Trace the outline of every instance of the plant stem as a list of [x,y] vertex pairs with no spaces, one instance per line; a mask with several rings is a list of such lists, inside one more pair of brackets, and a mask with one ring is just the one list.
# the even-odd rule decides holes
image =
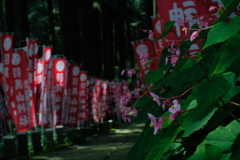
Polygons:
[[231,117],[233,117],[240,125],[240,120],[229,110],[228,109],[225,104],[221,96],[220,99],[225,109]]

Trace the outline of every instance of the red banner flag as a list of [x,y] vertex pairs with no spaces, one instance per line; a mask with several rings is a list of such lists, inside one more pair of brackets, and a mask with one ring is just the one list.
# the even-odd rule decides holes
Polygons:
[[64,124],[66,126],[76,127],[77,126],[78,114],[78,108],[79,102],[78,104],[79,96],[79,84],[80,66],[78,65],[70,65],[68,69],[68,73],[67,90],[67,99],[66,103],[65,110]]
[[10,83],[12,84],[11,89],[15,90],[14,91],[14,97],[15,101],[14,106],[14,113],[17,117],[17,121],[15,123],[17,127],[18,132],[24,132],[30,129],[30,123],[28,122],[32,122],[32,124],[35,124],[35,117],[30,117],[31,111],[34,111],[30,108],[33,107],[33,100],[30,96],[29,90],[28,75],[27,68],[26,55],[24,50],[17,50],[19,51],[14,51],[11,56],[11,63],[9,66],[9,72],[11,69],[11,74],[10,72],[9,76],[11,80]]
[[87,101],[88,103],[87,88],[87,72],[82,72],[84,71],[80,72],[80,78],[79,95],[79,111],[78,120],[87,120],[88,116],[88,111],[87,106],[88,108],[88,104]]
[[[39,125],[41,125],[45,127],[50,127],[52,120],[51,122],[51,117],[48,116],[49,109],[48,108],[47,100],[48,94],[47,95],[48,89],[48,70],[51,57],[52,48],[50,47],[44,47],[43,52],[43,68],[42,73],[43,71],[41,86],[40,104],[39,105]],[[51,67],[50,69],[52,69]]]
[[[133,47],[138,64],[139,70],[140,68],[140,72],[142,76],[142,79],[149,70],[153,70],[158,68],[158,58],[156,54],[152,40],[148,39],[144,39],[146,40],[141,40],[137,42],[132,42]],[[148,60],[152,58],[153,59],[152,64],[152,65],[148,63]]]
[[65,89],[66,81],[66,59],[60,58],[62,59],[54,59],[53,64],[53,78],[54,76],[53,83],[53,88],[54,86],[53,95],[53,99],[54,103],[53,108],[53,122],[54,126],[59,125],[61,125],[62,119],[62,115],[66,115],[61,111],[65,111],[63,110],[63,106],[65,105],[65,96],[66,94],[64,93]]

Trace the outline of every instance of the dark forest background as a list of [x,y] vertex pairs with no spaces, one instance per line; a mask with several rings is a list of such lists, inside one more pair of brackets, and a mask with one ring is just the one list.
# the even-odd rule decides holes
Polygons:
[[68,60],[74,60],[75,63],[82,63],[82,70],[87,70],[89,75],[94,75],[103,79],[112,80],[119,77],[122,70],[126,68],[134,68],[136,63],[134,53],[130,42],[139,40],[147,37],[147,33],[143,33],[142,29],[151,29],[152,27],[150,15],[152,15],[152,0],[2,0],[0,3],[0,32],[14,32],[14,48],[17,48],[26,46],[26,37],[39,40],[39,45],[53,46],[53,54],[60,54],[65,55]]

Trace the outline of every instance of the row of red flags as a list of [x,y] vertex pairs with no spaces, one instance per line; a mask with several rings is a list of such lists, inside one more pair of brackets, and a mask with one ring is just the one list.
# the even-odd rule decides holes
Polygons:
[[[39,50],[38,41],[26,39],[27,46],[23,49],[13,49],[13,35],[9,34],[1,34],[0,37],[2,57],[3,62],[0,62],[0,81],[4,89],[5,98],[4,101],[5,105],[0,104],[1,108],[0,112],[1,116],[7,119],[13,118],[16,128],[18,132],[24,132],[28,130],[33,129],[38,125],[45,127],[53,127],[60,125],[75,127],[79,124],[79,121],[85,120],[92,118],[97,121],[102,118],[106,118],[108,114],[115,114],[116,116],[120,116],[122,103],[121,100],[129,91],[129,87],[127,81],[117,82],[113,81],[111,82],[105,81],[88,75],[87,71],[82,71],[81,65],[71,64],[64,58],[59,58],[52,55],[52,47],[43,47],[43,55],[41,59],[38,58]],[[108,104],[114,101],[115,103],[115,107]]]

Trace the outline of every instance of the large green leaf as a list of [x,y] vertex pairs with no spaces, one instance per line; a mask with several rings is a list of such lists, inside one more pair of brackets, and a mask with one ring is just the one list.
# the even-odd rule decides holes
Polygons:
[[161,35],[156,39],[158,40],[164,38],[172,29],[173,25],[174,27],[175,21],[171,21],[167,22],[164,26],[164,30],[165,29]]
[[159,141],[157,145],[154,146],[154,147],[148,155],[147,154],[146,160],[160,160],[163,156],[164,153],[171,147],[173,142],[175,139],[177,135],[182,129],[181,127],[177,128],[171,135],[171,137],[167,137],[160,140],[162,141]]
[[226,22],[219,22],[213,26],[213,27],[210,31],[207,38],[207,41],[204,47],[205,48],[211,45],[216,43],[223,42],[228,38],[232,36],[237,33],[240,29],[240,17],[233,17],[228,23]]
[[233,145],[231,146],[232,152],[231,158],[236,158],[234,157],[240,156],[240,133],[239,133],[234,141]]
[[146,85],[148,85],[157,81],[161,79],[163,74],[163,73],[162,69],[158,69],[156,70],[151,70],[147,72],[145,79]]
[[218,65],[217,64],[215,71],[214,69],[214,74],[218,74],[222,72],[234,62],[234,61],[239,62],[240,60],[240,52],[239,48],[240,40],[240,33],[234,35],[234,36],[230,38],[224,46],[225,46],[222,54],[221,55]]
[[215,100],[221,96],[227,91],[229,90],[231,86],[226,79],[221,76],[213,76],[215,77],[211,78],[211,82],[206,81],[208,80],[203,81],[201,85],[197,86],[197,99],[198,107],[201,108],[207,107],[209,105]]
[[[183,128],[184,132],[183,137],[187,137],[194,132],[198,130],[202,127],[207,124],[207,123],[213,115],[217,109],[218,108],[213,108],[207,107],[200,110],[196,109],[188,112],[182,117],[183,119],[183,123],[182,121],[181,127]],[[196,103],[195,105],[196,100],[195,100],[190,104],[188,109],[190,109],[194,107],[196,107]]]
[[202,148],[206,145],[210,145],[219,146],[221,149],[223,154],[230,153],[231,151],[231,147],[233,143],[240,131],[240,127],[239,123],[235,120],[226,126],[227,127],[220,126],[216,129],[208,134],[204,141],[198,146],[195,153],[188,159],[190,160],[194,160],[199,159],[198,157],[202,156],[200,155],[205,155],[205,149],[203,150]]
[[222,156],[222,151],[220,147],[215,145],[207,144],[197,148],[197,153],[195,153],[193,157],[192,155],[188,160],[220,160]]
[[137,104],[135,106],[135,108],[146,108],[148,103],[152,102],[151,99],[152,101],[152,97],[146,95],[142,97],[141,97],[138,102],[137,101],[137,100],[136,99],[135,104],[137,102]]

